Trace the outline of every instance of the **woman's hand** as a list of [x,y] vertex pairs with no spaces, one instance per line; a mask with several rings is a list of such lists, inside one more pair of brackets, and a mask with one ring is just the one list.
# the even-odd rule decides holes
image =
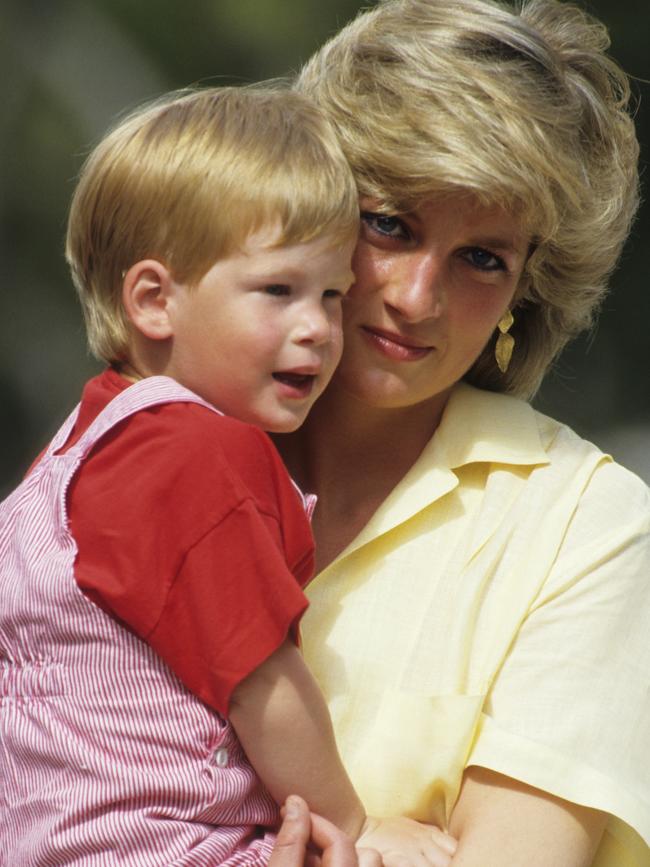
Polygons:
[[378,853],[368,849],[355,850],[354,842],[343,832],[327,820],[310,812],[306,802],[298,796],[292,795],[287,798],[282,811],[283,819],[269,863],[268,867],[302,867],[306,864],[313,867],[319,864],[323,867],[381,867],[381,859]]
[[367,847],[377,850],[380,854],[385,867],[448,867],[456,848],[456,840],[435,826],[421,823],[404,817],[385,819],[378,819],[369,817],[357,842],[357,847]]

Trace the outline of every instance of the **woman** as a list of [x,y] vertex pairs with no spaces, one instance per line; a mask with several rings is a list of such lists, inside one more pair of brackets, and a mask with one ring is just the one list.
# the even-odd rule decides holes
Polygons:
[[345,763],[371,815],[403,814],[446,827],[460,840],[453,867],[637,867],[650,865],[649,709],[650,499],[647,486],[564,426],[537,413],[527,403],[565,342],[590,325],[633,218],[637,202],[637,142],[627,109],[628,81],[606,54],[606,30],[569,3],[532,0],[518,13],[486,0],[386,0],[351,23],[311,60],[296,82],[332,116],[359,182],[363,227],[355,261],[356,282],[346,302],[345,356],[334,381],[300,432],[279,444],[298,483],[320,496],[314,523],[322,570],[311,587],[312,606],[304,624],[304,650],[328,698]]

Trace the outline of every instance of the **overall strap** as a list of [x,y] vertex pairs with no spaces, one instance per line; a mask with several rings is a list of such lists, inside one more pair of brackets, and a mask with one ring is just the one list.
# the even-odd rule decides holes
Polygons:
[[64,446],[76,422],[80,408],[79,402],[68,416],[53,438],[44,452],[42,456],[49,456],[55,453]]
[[317,495],[312,493],[304,493],[302,490],[292,477],[289,478],[301,501],[304,510],[310,522],[311,522],[318,499]]
[[189,402],[201,405],[222,416],[220,411],[191,391],[167,376],[152,376],[138,381],[119,393],[97,416],[67,453],[80,460],[83,459],[101,437],[119,423],[139,411],[161,404],[179,402]]

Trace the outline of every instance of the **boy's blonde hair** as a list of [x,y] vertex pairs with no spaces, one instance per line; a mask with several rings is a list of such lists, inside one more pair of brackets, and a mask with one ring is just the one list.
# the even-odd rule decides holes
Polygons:
[[84,164],[72,201],[68,225],[66,255],[84,311],[90,349],[100,359],[112,364],[127,358],[128,328],[121,300],[122,275],[134,262],[151,257],[164,263],[178,281],[196,283],[216,261],[240,247],[249,235],[267,223],[280,225],[278,245],[300,243],[331,232],[334,241],[350,236],[358,226],[358,201],[355,183],[336,136],[321,111],[306,97],[274,83],[252,87],[203,89],[172,94],[130,115],[102,140]]
[[373,10],[362,13],[320,50],[302,70],[295,87],[314,98],[333,120],[362,194],[378,199],[386,212],[405,211],[426,200],[448,193],[469,191],[485,204],[498,204],[517,214],[534,241],[514,309],[516,349],[508,372],[503,376],[496,367],[492,340],[465,378],[482,387],[529,397],[536,391],[546,370],[567,341],[591,324],[630,227],[638,202],[638,145],[628,107],[630,92],[627,76],[605,52],[610,44],[605,27],[572,4],[553,0],[525,0],[515,9],[491,0],[383,0]]

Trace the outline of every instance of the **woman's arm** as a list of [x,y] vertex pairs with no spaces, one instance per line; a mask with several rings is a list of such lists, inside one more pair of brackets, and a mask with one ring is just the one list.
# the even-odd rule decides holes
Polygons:
[[455,867],[590,867],[608,818],[606,813],[570,803],[485,768],[471,767],[465,771],[461,792],[450,822],[450,831],[458,840],[458,847],[451,863]]

